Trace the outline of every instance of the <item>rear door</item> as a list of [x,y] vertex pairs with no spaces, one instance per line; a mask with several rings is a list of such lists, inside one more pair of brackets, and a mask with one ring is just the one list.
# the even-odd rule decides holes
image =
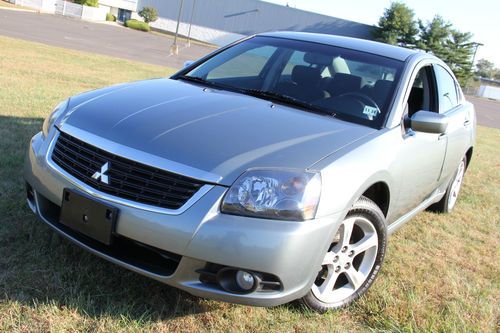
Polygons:
[[442,173],[442,179],[445,181],[451,177],[457,168],[466,151],[468,142],[470,135],[468,134],[471,129],[473,121],[470,117],[465,107],[462,103],[463,99],[457,82],[450,72],[439,64],[434,64],[434,71],[436,75],[438,94],[439,113],[444,114],[448,117],[449,123],[445,134],[447,137],[447,152]]

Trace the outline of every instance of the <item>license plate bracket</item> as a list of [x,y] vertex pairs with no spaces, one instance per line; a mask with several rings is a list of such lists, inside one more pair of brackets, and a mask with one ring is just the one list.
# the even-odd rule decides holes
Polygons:
[[61,212],[59,222],[75,231],[106,245],[111,245],[113,240],[113,235],[119,210],[117,208],[77,191],[65,188],[63,192],[63,196]]

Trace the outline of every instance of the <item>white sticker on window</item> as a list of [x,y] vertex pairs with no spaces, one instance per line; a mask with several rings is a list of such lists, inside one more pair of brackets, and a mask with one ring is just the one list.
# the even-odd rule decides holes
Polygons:
[[370,119],[371,119],[377,116],[380,112],[380,110],[379,109],[375,107],[369,106],[366,105],[365,107],[364,105],[363,114],[367,115]]

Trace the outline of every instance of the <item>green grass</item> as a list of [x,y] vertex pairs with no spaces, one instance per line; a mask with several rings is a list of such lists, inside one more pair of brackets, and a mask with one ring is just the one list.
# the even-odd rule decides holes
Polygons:
[[500,254],[499,238],[500,224],[500,129],[479,128],[474,158],[465,179],[462,195],[454,212],[449,215],[421,214],[390,238],[385,264],[375,284],[361,301],[345,310],[319,315],[310,312],[295,304],[269,308],[254,308],[200,299],[120,268],[93,256],[57,236],[47,227],[35,219],[26,206],[22,173],[23,159],[30,137],[40,129],[43,119],[60,100],[79,92],[120,82],[163,76],[172,73],[170,69],[0,37],[0,319],[0,332],[51,331],[55,332],[164,331],[283,331],[321,332],[330,331],[429,331],[496,332],[499,327],[500,276],[499,272]]

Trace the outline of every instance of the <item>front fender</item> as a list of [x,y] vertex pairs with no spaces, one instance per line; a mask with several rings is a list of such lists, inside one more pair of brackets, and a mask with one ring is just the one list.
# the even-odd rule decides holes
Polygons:
[[[397,193],[393,193],[397,179],[393,176],[398,174],[396,159],[400,147],[396,143],[401,135],[400,128],[389,130],[381,130],[374,136],[366,137],[363,141],[347,147],[331,155],[315,164],[314,168],[321,170],[322,178],[322,193],[316,217],[326,216],[340,212],[347,213],[357,199],[369,188],[375,183],[382,182],[388,187],[391,200]],[[389,215],[391,208],[391,202],[389,202]]]

